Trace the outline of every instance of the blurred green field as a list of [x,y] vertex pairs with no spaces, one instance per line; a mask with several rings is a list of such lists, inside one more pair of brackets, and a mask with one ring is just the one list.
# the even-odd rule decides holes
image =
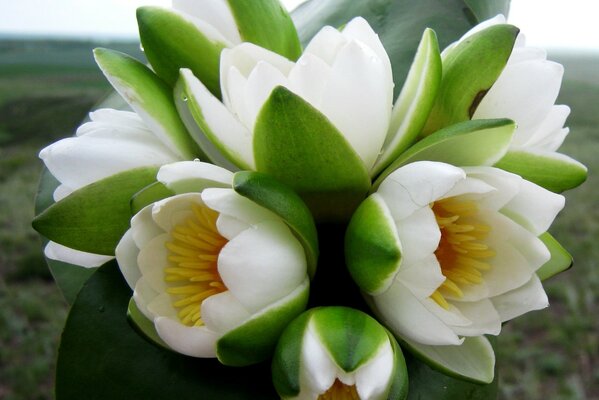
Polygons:
[[[88,110],[109,92],[109,87],[93,63],[91,49],[99,44],[87,42],[12,41],[0,40],[0,399],[52,399],[53,372],[59,335],[67,313],[66,304],[53,283],[40,251],[40,241],[29,225],[33,215],[33,201],[41,165],[36,155],[43,146],[61,137],[70,136]],[[590,178],[585,185],[567,194],[568,204],[552,228],[552,233],[575,257],[575,267],[545,284],[552,304],[548,310],[531,313],[507,325],[499,340],[498,352],[502,392],[500,398],[515,400],[555,399],[590,400],[599,399],[599,264],[599,247],[595,244],[599,236],[599,178],[596,174],[599,167],[599,54],[559,54],[552,56],[567,66],[560,102],[571,106],[573,110],[568,123],[572,132],[561,150],[588,165]],[[100,44],[140,56],[137,44]]]

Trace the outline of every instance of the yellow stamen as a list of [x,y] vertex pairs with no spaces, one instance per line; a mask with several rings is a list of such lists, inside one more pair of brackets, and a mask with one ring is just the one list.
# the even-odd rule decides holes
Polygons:
[[192,207],[193,215],[170,231],[171,241],[165,244],[168,251],[168,264],[164,271],[164,279],[167,284],[167,291],[172,297],[172,305],[178,309],[178,316],[182,323],[189,326],[200,326],[204,324],[201,315],[201,303],[209,297],[227,290],[218,272],[217,265],[218,255],[228,240],[221,236],[216,228],[218,213],[204,206],[194,204]]
[[464,286],[481,284],[484,280],[482,272],[491,269],[488,259],[495,257],[495,252],[485,243],[491,228],[477,220],[479,210],[477,204],[473,201],[453,197],[435,202],[431,206],[436,218],[437,223],[441,231],[441,238],[435,254],[441,267],[442,273],[446,279],[429,298],[445,309],[449,309],[450,305],[445,296],[462,298]]
[[343,383],[340,380],[336,379],[332,386],[324,393],[319,396],[317,400],[361,400],[357,392],[355,385],[350,386]]

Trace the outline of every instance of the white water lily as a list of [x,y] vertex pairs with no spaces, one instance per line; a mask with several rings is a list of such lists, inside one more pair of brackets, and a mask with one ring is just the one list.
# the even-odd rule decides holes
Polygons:
[[[90,121],[80,126],[76,132],[76,136],[60,140],[42,149],[39,155],[50,172],[60,183],[53,194],[54,200],[59,201],[80,188],[107,177],[130,169],[147,166],[158,166],[185,159],[180,155],[162,142],[135,113],[110,109],[101,109],[90,113]],[[48,258],[86,267],[96,267],[103,264],[113,257],[96,255],[75,250],[50,241],[45,249],[45,254]]]
[[[158,180],[178,194],[146,206],[132,218],[130,228],[117,246],[116,257],[121,271],[134,292],[133,297],[138,308],[153,323],[159,337],[174,351],[194,357],[216,357],[226,364],[247,364],[265,358],[261,352],[276,342],[278,325],[274,320],[289,321],[305,308],[309,284],[306,260],[303,248],[284,221],[277,215],[235,192],[231,187],[233,176],[231,172],[210,164],[189,161],[163,166],[158,173]],[[238,361],[238,352],[243,353],[243,361]]]
[[220,77],[223,103],[210,94],[202,82],[193,76],[190,70],[182,70],[182,75],[191,98],[201,110],[202,121],[197,121],[205,132],[222,152],[241,168],[256,169],[253,148],[253,134],[256,121],[263,106],[276,87],[283,86],[302,98],[327,117],[341,133],[362,161],[367,170],[371,169],[378,156],[386,137],[392,110],[393,85],[390,61],[377,35],[363,18],[355,18],[346,25],[341,32],[331,27],[324,27],[310,42],[296,64],[277,54],[249,43],[245,43],[222,52]]
[[[546,307],[549,301],[535,272],[550,259],[550,252],[538,236],[545,232],[564,205],[564,198],[503,170],[489,167],[470,167],[460,168],[443,163],[423,161],[409,164],[396,170],[385,179],[376,193],[370,196],[356,212],[348,229],[346,245],[347,263],[354,278],[369,295],[371,304],[392,331],[410,344],[438,347],[438,352],[461,345],[465,338],[499,334],[502,323],[530,311]],[[363,229],[377,230],[377,234],[363,235]]]
[[[407,374],[405,362],[401,351],[394,338],[373,318],[359,311],[343,307],[324,307],[308,311],[291,323],[282,335],[273,360],[273,382],[282,399],[318,400],[341,399],[383,400],[387,399],[400,400],[407,396]],[[299,342],[299,352],[289,352],[288,348],[298,346]]]

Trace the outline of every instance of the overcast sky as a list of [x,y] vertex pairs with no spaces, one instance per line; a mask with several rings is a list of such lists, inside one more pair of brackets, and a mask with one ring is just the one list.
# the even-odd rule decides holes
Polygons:
[[[135,9],[141,5],[153,5],[170,6],[170,0],[0,0],[0,34],[66,35],[71,36],[132,37],[137,35],[135,21]],[[599,13],[599,0],[512,0],[512,7],[510,15],[510,21],[521,28],[528,38],[528,44],[551,48],[591,49],[599,52],[599,24],[597,20]],[[303,0],[282,0],[288,7],[292,8]]]

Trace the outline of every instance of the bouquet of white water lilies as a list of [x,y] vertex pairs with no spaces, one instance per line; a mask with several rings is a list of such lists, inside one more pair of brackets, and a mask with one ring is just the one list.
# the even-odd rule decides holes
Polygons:
[[571,266],[571,257],[547,231],[564,204],[563,191],[579,185],[586,179],[586,167],[557,151],[569,130],[563,127],[570,108],[555,104],[563,72],[562,66],[546,59],[545,51],[526,46],[524,36],[499,13],[507,13],[508,1],[391,1],[311,0],[289,15],[276,0],[173,0],[173,8],[141,7],[137,13],[141,41],[148,64],[113,50],[95,49],[96,63],[131,110],[98,109],[73,137],[54,142],[39,153],[47,168],[41,183],[34,226],[48,241],[44,250],[54,277],[72,306],[61,340],[56,377],[57,399],[176,398],[225,399],[494,399],[497,392],[493,346],[504,322],[549,304],[541,282]]

